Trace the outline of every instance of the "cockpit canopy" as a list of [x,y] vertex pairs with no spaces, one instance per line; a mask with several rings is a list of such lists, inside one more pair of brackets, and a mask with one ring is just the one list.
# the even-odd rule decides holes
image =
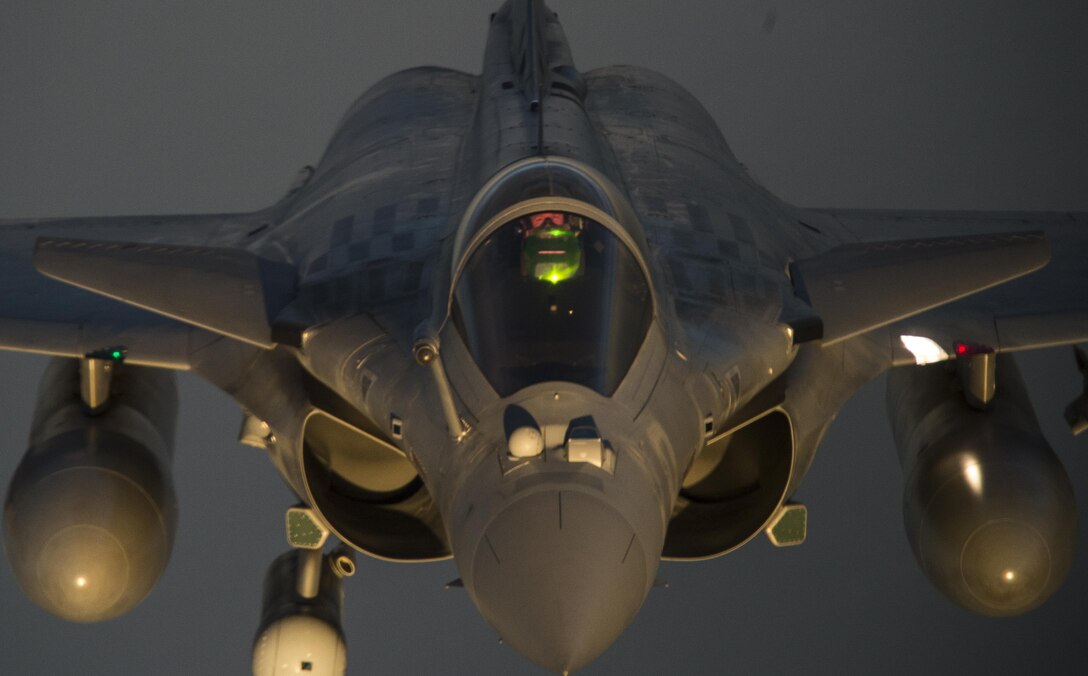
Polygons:
[[603,224],[570,210],[551,209],[532,211],[512,218],[493,231],[472,251],[455,285],[452,319],[480,370],[500,396],[507,396],[527,386],[544,381],[568,381],[589,387],[609,397],[622,381],[643,342],[653,317],[652,293],[641,265],[625,244]]

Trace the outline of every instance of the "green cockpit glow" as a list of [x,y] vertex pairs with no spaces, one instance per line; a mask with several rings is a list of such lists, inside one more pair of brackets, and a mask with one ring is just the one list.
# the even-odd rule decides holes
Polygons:
[[543,281],[547,281],[553,284],[568,280],[577,274],[579,267],[577,264],[573,265],[566,265],[555,263],[546,263],[536,267],[536,279]]
[[625,377],[653,322],[653,301],[647,277],[635,254],[608,226],[573,211],[550,209],[525,212],[493,224],[485,239],[480,240],[461,266],[450,309],[451,319],[475,363],[496,392],[505,398],[532,384],[556,381],[576,383],[610,398]]
[[[580,230],[573,227],[555,227],[549,218],[548,227],[540,227],[528,229],[524,232],[522,273],[538,280],[556,284],[570,279],[579,274],[582,266],[582,245],[580,239]],[[564,214],[554,214],[557,218],[567,216]]]

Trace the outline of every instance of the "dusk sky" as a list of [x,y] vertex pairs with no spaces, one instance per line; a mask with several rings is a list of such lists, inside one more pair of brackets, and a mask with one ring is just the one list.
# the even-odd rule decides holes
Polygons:
[[[677,80],[705,104],[742,162],[774,193],[801,206],[939,209],[1088,210],[1088,2],[962,2],[953,3],[663,2],[554,2],[581,71],[618,63],[651,67]],[[0,5],[0,218],[253,211],[277,201],[302,165],[316,163],[342,112],[370,85],[393,71],[419,65],[439,65],[479,73],[492,2],[283,2],[89,3],[7,0]],[[1042,428],[1069,472],[1080,506],[1080,549],[1067,582],[1043,608],[1016,619],[996,620],[972,616],[944,599],[917,568],[901,526],[902,479],[884,408],[884,378],[868,385],[840,412],[796,498],[809,506],[809,541],[797,548],[776,550],[761,537],[735,553],[708,562],[662,565],[669,589],[654,589],[632,627],[583,674],[988,673],[1088,673],[1084,643],[1088,612],[1088,438],[1072,439],[1060,414],[1082,386],[1068,347],[1020,357]],[[0,672],[39,674],[248,674],[265,567],[284,549],[283,513],[294,499],[261,451],[235,443],[242,413],[231,399],[188,374],[178,376],[182,398],[173,472],[181,515],[171,563],[151,596],[126,617],[99,625],[75,625],[53,618],[23,597],[6,562],[0,566]],[[543,674],[497,639],[462,591],[443,589],[457,574],[452,563],[397,565],[360,558],[358,575],[346,582],[345,627],[351,674]],[[24,451],[43,357],[2,353],[0,357],[0,484],[6,486]]]

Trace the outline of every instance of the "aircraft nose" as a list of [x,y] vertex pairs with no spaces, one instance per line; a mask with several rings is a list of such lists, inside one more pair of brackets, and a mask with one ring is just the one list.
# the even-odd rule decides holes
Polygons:
[[545,668],[560,673],[577,670],[604,652],[633,619],[651,587],[643,545],[626,519],[614,508],[599,497],[575,490],[548,490],[527,495],[506,506],[489,525],[475,553],[471,579],[465,581],[482,614],[508,645]]

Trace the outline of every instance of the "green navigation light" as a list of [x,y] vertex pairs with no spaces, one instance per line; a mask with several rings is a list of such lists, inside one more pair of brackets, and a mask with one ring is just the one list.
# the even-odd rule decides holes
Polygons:
[[85,354],[83,358],[94,360],[107,361],[120,363],[124,361],[126,354],[126,350],[124,346],[118,346],[99,349]]

